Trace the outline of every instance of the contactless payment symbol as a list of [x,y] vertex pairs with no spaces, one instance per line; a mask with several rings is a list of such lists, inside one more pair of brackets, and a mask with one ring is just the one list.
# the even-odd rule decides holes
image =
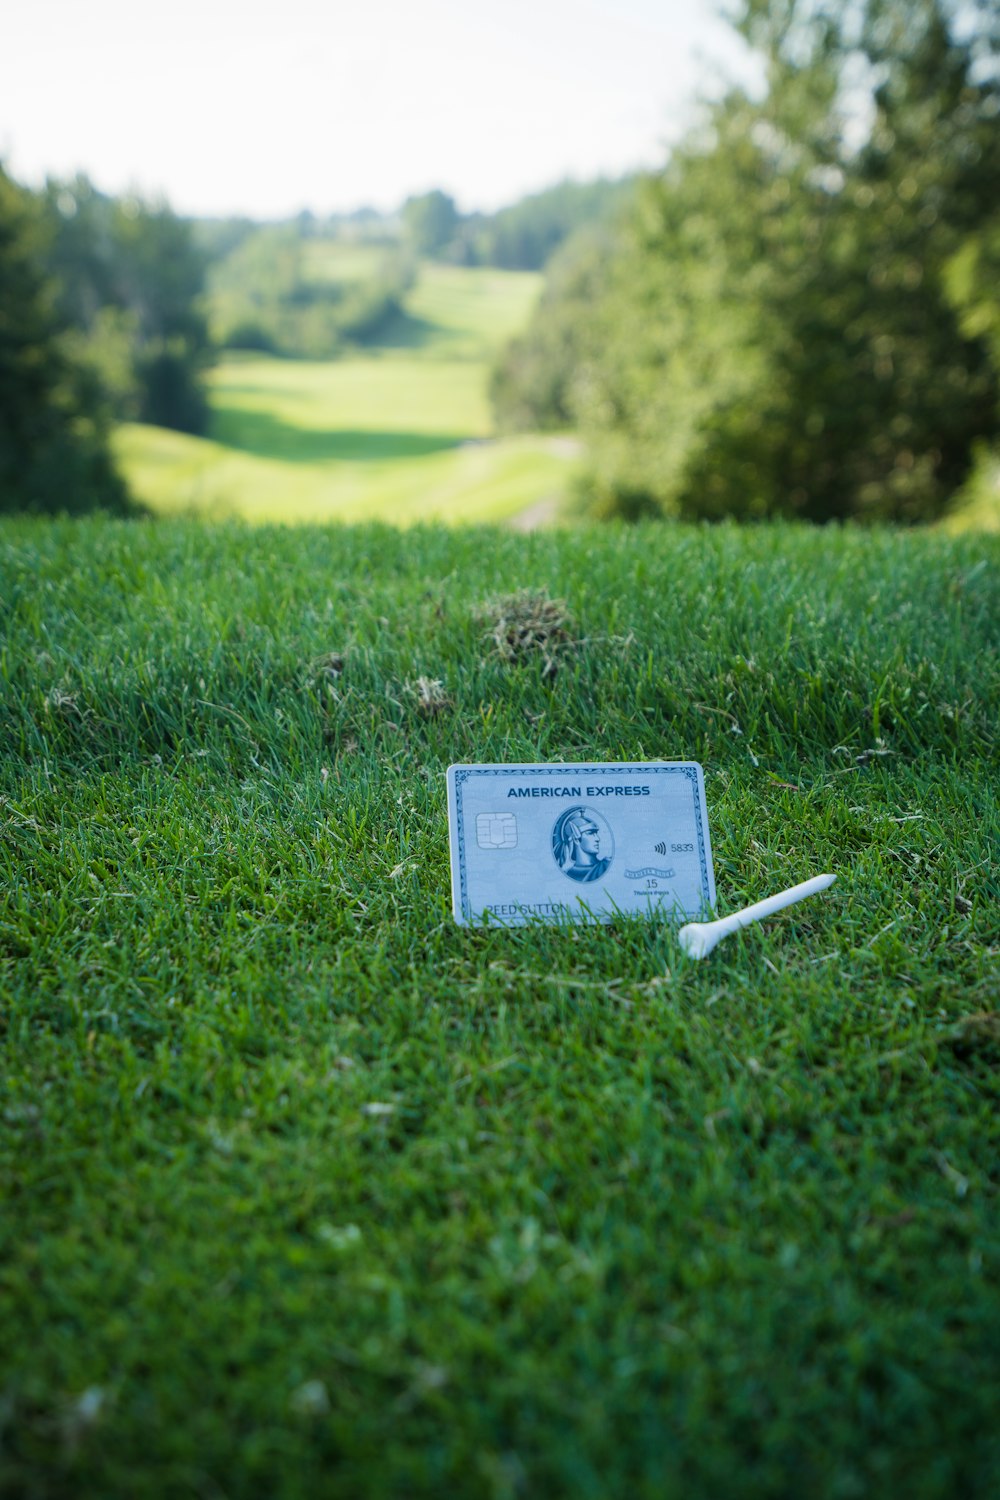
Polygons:
[[607,821],[592,809],[581,805],[570,808],[561,814],[553,827],[551,839],[553,857],[563,874],[578,883],[588,883],[601,879],[610,867],[614,854],[614,838]]
[[485,812],[477,815],[476,822],[477,843],[480,848],[487,850],[510,849],[517,847],[517,826],[515,814],[506,812]]

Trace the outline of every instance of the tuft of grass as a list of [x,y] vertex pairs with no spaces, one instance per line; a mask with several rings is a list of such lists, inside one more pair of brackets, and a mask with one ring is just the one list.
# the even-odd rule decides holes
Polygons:
[[[827,530],[643,527],[515,536],[497,529],[265,528],[92,521],[0,524],[0,1486],[11,1497],[356,1496],[788,1497],[990,1496],[1000,1464],[1000,1073],[998,1069],[998,545],[995,539]],[[721,912],[827,868],[840,876],[830,894],[735,937],[700,965],[684,959],[671,926],[632,918],[607,928],[457,929],[450,916],[444,770],[451,761],[675,758],[703,762]],[[574,642],[547,676],[550,641],[506,660],[479,611],[504,579]]]
[[564,600],[552,600],[543,592],[526,589],[488,601],[478,609],[478,618],[486,627],[486,639],[492,641],[496,654],[500,660],[510,663],[523,661],[540,652],[543,662],[543,678],[555,676],[557,654],[572,644],[571,625]]
[[433,679],[420,675],[413,684],[407,684],[407,689],[415,699],[420,711],[424,716],[432,717],[452,707],[452,701],[446,691],[442,682],[438,679]]

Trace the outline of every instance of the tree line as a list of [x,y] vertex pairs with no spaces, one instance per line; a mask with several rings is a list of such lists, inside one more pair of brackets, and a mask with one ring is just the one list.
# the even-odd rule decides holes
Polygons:
[[618,225],[574,237],[555,258],[532,328],[509,348],[495,374],[492,391],[501,423],[509,427],[577,427],[586,437],[591,460],[582,491],[590,514],[695,518],[790,516],[826,521],[852,517],[910,523],[940,516],[968,474],[979,446],[997,442],[1000,418],[1000,12],[973,0],[743,0],[734,23],[768,63],[764,98],[733,89],[659,172],[642,181]]
[[[558,247],[585,224],[607,220],[632,192],[633,179],[601,180],[589,183],[564,182],[492,214],[462,214],[452,197],[439,188],[407,199],[398,213],[385,215],[369,209],[323,219],[307,212],[280,223],[261,225],[242,219],[195,225],[199,241],[212,251],[209,285],[213,334],[222,347],[317,359],[334,358],[353,347],[377,343],[398,325],[407,291],[412,287],[420,258],[458,265],[520,270],[542,270]],[[343,281],[317,270],[311,251],[330,244],[365,247],[377,254],[369,273]]]
[[[128,503],[107,454],[109,425],[128,418],[200,433],[206,424],[205,374],[219,343],[322,358],[381,337],[399,314],[417,256],[548,271],[531,327],[507,349],[493,376],[493,398],[501,427],[578,428],[590,454],[581,494],[592,516],[927,521],[942,514],[981,453],[1000,438],[1000,15],[992,0],[733,0],[733,23],[767,63],[764,95],[732,89],[657,173],[615,183],[563,184],[491,216],[463,215],[440,189],[408,200],[397,217],[362,210],[342,224],[303,215],[281,226],[234,220],[190,224],[161,204],[102,196],[83,176],[30,193],[0,169],[0,509],[70,510]],[[336,234],[379,246],[373,271],[342,281],[310,269],[310,245]]]
[[[83,175],[33,191],[15,182],[0,165],[0,510],[83,511],[100,503],[122,512],[130,503],[107,450],[110,431],[116,421],[141,421],[196,434],[205,432],[209,414],[205,378],[219,348],[248,349],[285,356],[326,359],[381,339],[400,316],[421,255],[460,263],[535,270],[585,220],[603,216],[624,187],[622,183],[564,184],[493,215],[461,215],[448,195],[436,191],[409,200],[395,216],[364,209],[323,220],[305,211],[288,222],[262,225],[247,219],[187,221],[164,204],[103,194]],[[368,270],[343,280],[316,271],[311,251],[334,240],[374,251]]]
[[204,304],[205,258],[195,245],[190,227],[163,205],[103,196],[82,175],[69,182],[50,181],[41,192],[29,192],[0,168],[0,510],[81,512],[102,505],[122,513],[132,508],[111,460],[107,440],[114,421],[138,420],[196,433],[203,431],[208,416],[203,377],[212,357]]
[[403,205],[401,216],[405,238],[419,254],[464,266],[488,266],[509,270],[542,271],[560,246],[583,227],[610,221],[633,194],[636,178],[628,176],[618,179],[601,178],[585,182],[567,180],[523,198],[491,214],[479,213],[461,214],[453,198],[439,189],[410,198]]
[[[333,359],[350,349],[378,342],[403,312],[403,299],[416,278],[416,260],[405,245],[381,235],[344,242],[338,232],[303,214],[294,220],[268,225],[253,225],[214,260],[208,273],[213,335],[220,347],[255,351],[295,358]],[[324,247],[345,243],[357,251],[371,250],[366,271],[341,279],[323,273],[322,254]]]

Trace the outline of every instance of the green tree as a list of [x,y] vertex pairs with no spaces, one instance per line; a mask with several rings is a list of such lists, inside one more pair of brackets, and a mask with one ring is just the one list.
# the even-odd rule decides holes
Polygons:
[[[1000,94],[994,21],[936,0],[862,0],[820,4],[799,0],[747,0],[738,24],[768,61],[768,91],[762,102],[735,91],[712,111],[707,123],[642,190],[608,267],[605,288],[588,316],[589,378],[571,386],[574,413],[589,438],[593,461],[588,495],[596,511],[632,514],[651,507],[678,516],[795,515],[821,520],[852,516],[917,522],[940,514],[966,473],[976,444],[996,432],[999,372],[985,333],[986,278],[968,269],[968,256],[984,265],[1000,192]],[[960,310],[962,266],[972,290]]]
[[605,289],[614,241],[610,230],[591,227],[577,231],[553,256],[546,283],[527,333],[510,341],[491,374],[490,394],[499,427],[503,430],[564,429],[575,425],[601,354],[593,311]]
[[370,274],[344,280],[324,274],[322,254],[314,258],[304,252],[333,244],[337,238],[309,224],[306,244],[302,237],[302,224],[298,221],[258,227],[211,268],[210,279],[214,335],[224,347],[262,350],[291,357],[326,359],[337,357],[350,345],[376,343],[401,315],[403,298],[413,281],[414,267],[410,255],[391,242],[374,257]]
[[619,180],[599,179],[583,183],[567,180],[541,192],[530,195],[483,220],[475,232],[474,241],[477,261],[509,269],[542,270],[564,243],[579,231],[612,223],[633,196],[636,179],[627,177]]
[[[825,74],[832,84],[826,118],[836,122],[826,163],[831,203],[803,292],[784,279],[772,306],[787,332],[783,348],[784,392],[760,460],[774,498],[789,492],[807,514],[876,516],[909,521],[929,519],[942,511],[968,471],[975,445],[996,427],[999,374],[986,343],[961,325],[948,294],[948,266],[958,249],[994,212],[1000,185],[1000,139],[996,127],[1000,97],[990,23],[969,29],[958,9],[935,0],[872,0],[866,6],[836,8],[820,19],[800,1],[775,28],[772,11],[754,0],[745,27],[752,37],[760,16],[770,28],[762,38],[772,59],[772,106],[777,127],[794,140],[804,134],[784,102],[803,77]],[[871,83],[871,125],[861,149],[845,147],[845,88],[851,77]],[[809,441],[796,436],[804,425]]]
[[196,241],[191,226],[164,205],[152,205],[130,198],[115,200],[98,193],[84,176],[67,183],[49,182],[45,196],[54,226],[49,264],[59,284],[61,312],[80,335],[80,346],[106,383],[118,416],[192,432],[203,432],[208,417],[203,377],[212,357],[204,304],[207,257]]
[[47,247],[46,225],[37,203],[0,168],[0,511],[80,513],[100,506],[124,514],[131,510],[123,483],[114,470],[107,446],[107,425],[98,382],[87,368],[73,360],[57,308],[54,284],[41,271]]
[[966,238],[946,267],[945,284],[950,301],[958,313],[963,330],[970,339],[986,339],[991,351],[994,364],[1000,370],[1000,210],[994,219]]
[[111,229],[118,252],[121,302],[137,318],[136,369],[141,394],[139,420],[196,434],[205,430],[208,410],[203,377],[212,357],[203,302],[206,265],[194,242],[190,226],[164,205],[151,206],[127,199],[115,203]]
[[437,189],[425,194],[409,198],[403,206],[402,215],[405,231],[416,253],[432,257],[439,255],[446,250],[454,238],[459,227],[460,217],[453,198]]

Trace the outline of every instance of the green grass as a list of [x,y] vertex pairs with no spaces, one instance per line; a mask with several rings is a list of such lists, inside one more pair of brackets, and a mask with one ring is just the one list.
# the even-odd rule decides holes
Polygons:
[[[1000,1462],[1000,1156],[997,877],[997,541],[831,531],[650,528],[515,536],[493,529],[273,528],[94,522],[0,527],[0,1202],[0,1493],[14,1497],[342,1496],[915,1497],[993,1496]],[[444,773],[451,760],[695,757],[704,763],[721,911],[828,868],[840,875],[833,891],[723,945],[704,965],[684,960],[671,929],[635,920],[609,928],[467,931],[450,919]],[[574,642],[550,680],[540,659],[510,664],[492,655],[479,607],[516,585],[566,600]],[[439,679],[449,703],[428,717],[414,683]]]
[[541,274],[504,271],[490,268],[468,269],[428,263],[423,266],[415,288],[407,300],[407,310],[413,317],[436,331],[436,339],[428,344],[429,353],[437,346],[449,356],[490,362],[504,343],[524,327],[543,284]]
[[368,281],[377,274],[385,258],[395,248],[390,244],[384,244],[318,239],[301,243],[305,280],[346,285]]
[[[158,514],[230,515],[253,521],[383,520],[405,525],[417,520],[497,522],[546,500],[558,504],[567,492],[574,465],[573,445],[540,436],[495,439],[487,394],[488,373],[498,348],[525,322],[541,283],[538,275],[424,265],[404,311],[379,348],[329,363],[229,356],[210,377],[212,420],[207,440],[135,424],[126,425],[115,435],[115,454],[135,495]],[[329,275],[358,273],[362,250],[348,248],[327,267]]]

